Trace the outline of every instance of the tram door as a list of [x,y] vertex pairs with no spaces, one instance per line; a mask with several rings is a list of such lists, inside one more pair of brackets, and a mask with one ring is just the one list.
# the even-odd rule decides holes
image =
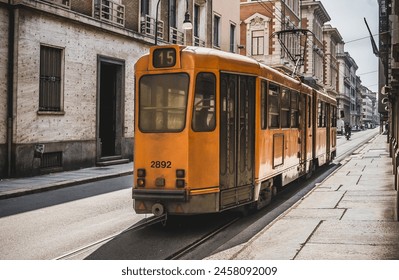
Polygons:
[[254,175],[254,144],[255,134],[254,127],[255,105],[255,77],[233,74],[221,73],[221,78],[220,93],[221,97],[220,106],[220,187],[221,189],[220,202],[221,209],[232,206],[252,200],[253,195]]

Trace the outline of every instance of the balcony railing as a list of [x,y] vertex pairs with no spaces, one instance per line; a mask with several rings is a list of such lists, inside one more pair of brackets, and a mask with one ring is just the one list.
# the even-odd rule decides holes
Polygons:
[[205,46],[205,41],[200,39],[199,37],[194,36],[194,46],[206,47]]
[[99,19],[103,21],[105,21],[119,25],[124,26],[125,20],[125,6],[108,0],[101,0],[95,2],[94,12],[94,16]]
[[[155,30],[156,20],[148,15],[145,15],[145,17],[142,17],[141,22],[141,33],[155,37]],[[160,38],[164,39],[164,35],[163,37],[164,31],[164,22],[160,20],[158,20],[158,25],[157,30],[158,34],[158,38]]]
[[170,28],[170,37],[169,39],[170,43],[183,45],[184,43],[184,32],[178,30],[178,29],[171,27]]

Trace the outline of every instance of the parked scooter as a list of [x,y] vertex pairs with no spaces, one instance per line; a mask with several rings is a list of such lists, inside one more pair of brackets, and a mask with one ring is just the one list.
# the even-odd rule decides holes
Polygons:
[[347,122],[345,125],[345,135],[347,140],[349,140],[351,135],[351,127]]

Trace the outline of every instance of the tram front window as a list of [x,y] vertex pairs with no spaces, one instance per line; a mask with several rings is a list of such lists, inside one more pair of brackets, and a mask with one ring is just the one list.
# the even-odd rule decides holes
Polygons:
[[183,130],[185,126],[185,121],[187,102],[187,95],[189,83],[189,75],[182,73],[176,73],[172,74],[152,75],[143,76],[140,80],[139,89],[139,127],[142,132],[178,132]]

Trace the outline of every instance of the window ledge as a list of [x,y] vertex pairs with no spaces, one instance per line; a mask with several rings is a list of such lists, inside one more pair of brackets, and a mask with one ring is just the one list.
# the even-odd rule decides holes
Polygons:
[[37,114],[40,115],[58,115],[62,116],[65,115],[65,111],[37,111]]

